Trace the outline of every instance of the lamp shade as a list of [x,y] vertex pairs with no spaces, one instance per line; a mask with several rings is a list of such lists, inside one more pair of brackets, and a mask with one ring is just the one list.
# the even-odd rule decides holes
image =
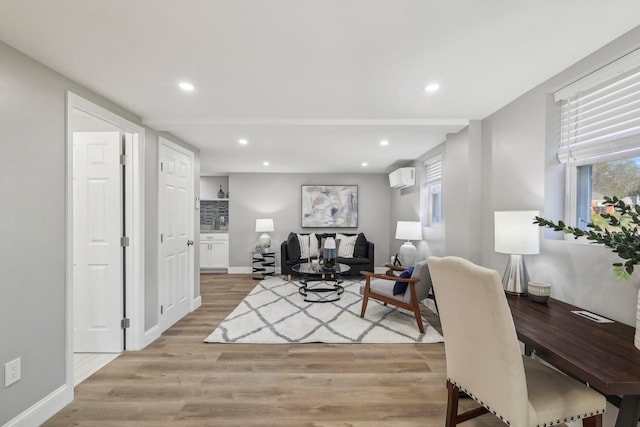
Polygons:
[[257,232],[273,232],[274,230],[274,223],[273,219],[269,218],[270,219],[256,219],[256,223],[255,230]]
[[397,221],[397,224],[395,238],[403,240],[422,240],[422,229],[421,222],[417,221]]
[[538,254],[540,250],[540,230],[539,226],[533,223],[535,216],[539,216],[540,211],[521,211],[494,211],[495,251],[499,253],[524,255],[533,254]]

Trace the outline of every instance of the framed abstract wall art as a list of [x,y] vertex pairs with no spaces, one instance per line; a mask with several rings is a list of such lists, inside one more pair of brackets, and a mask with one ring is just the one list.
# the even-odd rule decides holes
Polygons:
[[302,185],[301,190],[301,227],[348,228],[356,228],[358,224],[358,185]]

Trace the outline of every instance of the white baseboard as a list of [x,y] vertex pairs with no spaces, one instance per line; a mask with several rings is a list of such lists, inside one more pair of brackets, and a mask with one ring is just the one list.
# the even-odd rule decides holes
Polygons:
[[143,348],[144,348],[160,337],[161,334],[159,330],[159,327],[160,326],[156,325],[144,332],[143,340],[144,340],[143,344]]
[[191,307],[191,311],[193,311],[200,307],[202,304],[202,300],[201,296],[197,296],[192,300]]
[[39,426],[62,409],[67,405],[73,401],[73,388],[63,385],[32,406],[4,425],[3,427],[35,427]]
[[250,267],[229,267],[228,272],[228,274],[251,274],[252,272],[252,268]]

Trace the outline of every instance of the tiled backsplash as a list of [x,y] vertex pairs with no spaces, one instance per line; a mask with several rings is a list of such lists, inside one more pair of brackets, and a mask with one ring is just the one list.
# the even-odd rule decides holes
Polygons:
[[214,231],[228,231],[229,221],[229,204],[227,200],[206,200],[200,202],[200,216],[201,232]]

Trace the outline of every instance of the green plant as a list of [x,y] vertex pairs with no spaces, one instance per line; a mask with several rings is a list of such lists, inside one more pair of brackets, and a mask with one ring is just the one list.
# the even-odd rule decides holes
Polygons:
[[534,224],[573,235],[576,239],[583,237],[594,243],[600,243],[612,249],[624,262],[613,263],[614,274],[618,280],[628,280],[633,272],[636,265],[640,265],[640,237],[638,229],[640,225],[640,205],[632,206],[615,197],[604,197],[604,205],[613,207],[614,213],[603,213],[599,215],[607,227],[616,229],[612,231],[595,221],[586,224],[586,231],[575,227],[567,226],[562,220],[556,223],[537,216],[535,217]]

